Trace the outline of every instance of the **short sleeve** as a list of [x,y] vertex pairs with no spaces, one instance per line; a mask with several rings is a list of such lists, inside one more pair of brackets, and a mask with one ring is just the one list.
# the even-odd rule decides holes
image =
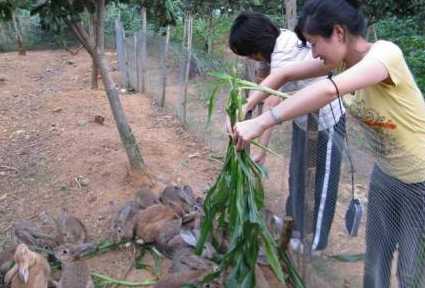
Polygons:
[[391,79],[395,86],[398,86],[403,78],[402,74],[404,70],[402,69],[404,61],[403,54],[400,48],[395,44],[391,42],[382,40],[375,43],[367,55],[363,60],[367,61],[371,59],[375,59],[382,63],[386,68],[388,72]]

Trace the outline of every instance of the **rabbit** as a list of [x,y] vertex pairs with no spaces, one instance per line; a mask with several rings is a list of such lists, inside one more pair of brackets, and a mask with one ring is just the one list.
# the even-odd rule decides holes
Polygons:
[[88,239],[88,234],[87,230],[85,226],[81,221],[81,220],[74,216],[70,214],[63,208],[58,218],[57,224],[58,226],[58,230],[62,239],[60,244],[76,244],[85,243]]
[[168,185],[163,191],[160,196],[160,202],[163,204],[174,208],[178,214],[183,215],[190,213],[194,211],[199,208],[192,191],[191,187],[186,185],[182,187],[173,185]]
[[137,203],[139,203],[141,209],[144,209],[155,204],[159,204],[159,199],[157,195],[153,192],[151,190],[146,184],[139,189],[136,193],[135,199]]
[[120,242],[124,240],[132,240],[134,237],[136,220],[135,217],[138,212],[141,208],[140,204],[135,201],[129,201],[121,208],[115,216],[112,221],[112,240],[115,242]]
[[169,207],[162,204],[156,204],[138,212],[136,216],[136,221],[135,230],[137,239],[142,241],[144,243],[153,243],[159,240],[161,236],[164,240],[169,236],[166,236],[169,232],[173,234],[177,234],[181,226],[181,220],[168,223],[169,222],[181,218],[177,215],[175,210]]
[[43,232],[39,226],[34,223],[30,221],[24,220],[18,220],[14,225],[14,234],[16,238],[18,243],[22,243],[28,246],[37,247],[45,250],[52,251],[54,247],[56,247],[60,242],[57,233],[48,234]]
[[185,248],[180,250],[173,256],[172,261],[172,265],[169,272],[171,272],[167,276],[159,281],[153,288],[168,288],[181,287],[187,283],[193,284],[197,284],[207,273],[212,272],[214,268],[214,263],[202,257],[198,256],[193,253],[193,249]]
[[17,245],[16,244],[12,246],[4,248],[2,252],[0,254],[0,274],[3,274],[7,272],[12,265],[14,261],[14,256],[16,249]]
[[46,259],[41,255],[30,250],[27,245],[23,244],[19,244],[16,248],[15,254],[14,256],[15,264],[12,269],[8,271],[5,277],[5,283],[7,286],[9,283],[11,288],[47,288],[48,286],[50,274],[50,267]]
[[60,280],[56,288],[94,288],[94,284],[91,277],[89,268],[87,264],[84,260],[80,258],[84,253],[93,249],[93,243],[83,243],[81,244],[65,244],[60,246],[56,248],[54,252],[56,257],[62,264],[62,272]]

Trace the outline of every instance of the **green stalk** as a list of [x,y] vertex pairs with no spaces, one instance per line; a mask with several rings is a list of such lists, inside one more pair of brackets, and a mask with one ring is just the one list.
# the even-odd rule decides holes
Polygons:
[[101,274],[96,272],[92,272],[91,275],[94,277],[108,283],[104,283],[106,284],[115,284],[128,287],[134,287],[151,286],[156,284],[158,282],[151,280],[147,280],[143,282],[131,282],[127,281],[119,280],[114,279],[106,275]]
[[[296,288],[303,287],[302,281],[288,258],[279,249],[271,234],[267,229],[261,210],[264,206],[264,191],[262,183],[262,178],[265,174],[264,170],[252,160],[246,151],[237,151],[232,139],[229,139],[224,165],[214,185],[209,189],[204,204],[204,215],[201,225],[201,232],[196,249],[196,253],[200,254],[213,229],[221,230],[227,237],[229,244],[226,252],[220,259],[218,269],[205,277],[201,283],[207,283],[218,277],[223,271],[228,271],[228,277],[224,283],[225,287],[238,288],[252,288],[256,286],[255,271],[260,244],[264,247],[267,260],[278,279],[282,282],[292,282]],[[242,107],[245,102],[245,98],[242,94],[243,90],[255,90],[287,99],[287,94],[247,81],[222,73],[209,73],[219,80],[217,87],[213,90],[209,100],[208,118],[210,121],[215,105],[215,99],[219,89],[225,86],[229,86],[230,90],[225,109],[232,126],[237,122],[243,120]],[[252,140],[251,143],[270,153],[280,157],[280,155],[268,148]],[[283,274],[281,263],[287,267],[288,275]],[[212,243],[217,243],[213,238]]]
[[262,149],[271,154],[280,158],[284,158],[281,155],[269,148],[268,147],[261,144],[255,141],[250,141],[250,144],[254,144],[253,145],[258,147]]

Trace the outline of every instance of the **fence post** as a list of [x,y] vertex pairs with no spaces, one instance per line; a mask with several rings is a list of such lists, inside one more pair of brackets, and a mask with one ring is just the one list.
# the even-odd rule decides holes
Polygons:
[[138,60],[139,56],[138,49],[138,43],[139,39],[138,34],[136,31],[133,35],[133,39],[134,55],[133,55],[134,57],[132,61],[134,64],[134,71],[133,71],[135,74],[135,87],[134,87],[137,92],[140,92],[139,79],[140,75],[139,74],[139,65]]
[[128,72],[125,53],[125,40],[124,29],[122,24],[118,17],[115,21],[116,48],[117,50],[118,62],[119,70],[120,70],[123,77],[123,84],[125,88],[129,88],[129,81]]
[[186,21],[187,25],[186,32],[187,37],[185,58],[184,91],[180,102],[177,109],[178,115],[184,126],[187,124],[186,120],[186,111],[188,91],[190,71],[191,62],[192,54],[192,23],[193,18],[191,10],[187,10],[187,19]]
[[168,65],[167,64],[169,46],[170,36],[170,25],[167,25],[166,30],[165,39],[164,41],[162,54],[161,61],[161,81],[162,89],[160,101],[160,107],[164,107],[165,103],[166,94],[167,76]]
[[142,29],[140,33],[140,41],[141,47],[137,50],[141,49],[141,54],[139,58],[139,72],[138,70],[139,78],[139,82],[138,86],[140,89],[140,93],[145,93],[145,74],[146,68],[145,70],[146,60],[146,55],[147,27],[147,22],[146,7],[142,6],[141,12],[142,24]]
[[318,124],[319,112],[308,113],[307,128],[307,134],[305,140],[305,156],[306,154],[305,163],[305,191],[304,200],[303,235],[304,233],[303,241],[304,249],[301,268],[302,272],[302,276],[308,286],[312,283],[310,280],[312,276],[310,272],[312,260],[312,248],[314,232],[314,213],[316,172],[317,168],[316,164],[317,156],[318,132]]

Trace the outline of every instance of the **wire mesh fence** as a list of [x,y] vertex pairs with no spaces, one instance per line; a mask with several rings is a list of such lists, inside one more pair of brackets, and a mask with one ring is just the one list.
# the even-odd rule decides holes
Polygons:
[[[286,215],[293,216],[295,222],[289,247],[291,257],[304,279],[307,287],[424,287],[424,247],[425,207],[424,160],[417,156],[423,144],[409,138],[401,142],[391,134],[395,124],[373,110],[362,109],[362,103],[355,103],[360,98],[345,94],[341,102],[351,112],[336,118],[332,110],[331,125],[323,127],[322,114],[313,114],[304,120],[286,122],[274,128],[269,147],[282,156],[267,155],[264,165],[269,174],[265,182],[267,207],[281,219]],[[115,23],[115,43],[108,45],[116,47],[119,70],[122,74],[122,87],[130,90],[143,91],[142,97],[150,97],[157,106],[174,113],[192,133],[209,145],[212,151],[204,156],[213,161],[222,161],[228,138],[225,129],[225,105],[227,94],[225,90],[218,95],[216,109],[208,126],[208,99],[214,86],[207,72],[218,71],[234,73],[249,80],[255,80],[256,64],[226,52],[220,57],[192,47],[186,41],[170,41],[173,28],[133,32],[125,31],[118,19]],[[15,49],[12,27],[2,27],[0,37],[0,50]],[[22,17],[21,24],[25,35],[44,35],[40,25],[35,25],[30,18]],[[262,151],[256,147],[251,147],[251,153],[258,156]],[[356,120],[361,113],[362,121]]]

